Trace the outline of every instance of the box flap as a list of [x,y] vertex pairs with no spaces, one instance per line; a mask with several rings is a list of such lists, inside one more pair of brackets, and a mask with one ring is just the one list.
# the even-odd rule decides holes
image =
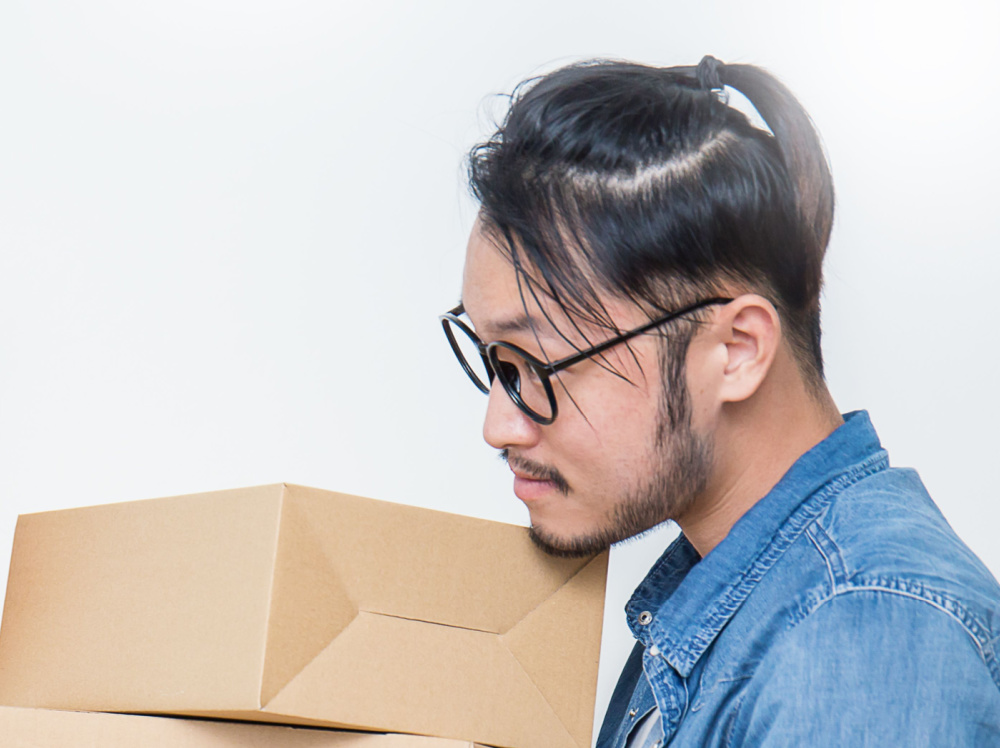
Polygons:
[[289,485],[286,500],[299,506],[328,554],[329,568],[335,569],[348,596],[360,610],[488,632],[503,633],[550,596],[588,563],[589,559],[558,559],[535,548],[523,527],[325,491]]
[[261,688],[261,704],[266,704],[304,667],[336,637],[356,616],[357,608],[341,581],[341,576],[316,533],[310,516],[300,502],[283,500],[280,518],[281,527],[273,579],[267,637],[267,652]]
[[[539,693],[537,687],[498,635],[376,614],[361,611],[352,623],[264,708],[269,713],[323,721],[340,719],[337,714],[349,715],[357,726],[381,724],[382,729],[406,731],[481,742],[511,748],[579,748],[577,743]],[[490,687],[490,683],[502,684],[502,689]]]
[[[600,640],[604,611],[588,603],[595,599],[603,599],[609,554],[604,553],[592,560],[571,580],[501,638],[570,733],[579,748],[590,748],[594,705],[589,697],[597,685],[599,654],[596,650],[586,653],[579,651],[579,642]],[[579,684],[573,688],[567,688],[566,683]]]

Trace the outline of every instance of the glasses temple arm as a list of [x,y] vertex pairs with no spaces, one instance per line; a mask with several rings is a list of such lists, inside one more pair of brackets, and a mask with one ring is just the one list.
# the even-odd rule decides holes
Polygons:
[[690,305],[649,322],[641,326],[567,358],[548,364],[544,368],[548,373],[552,374],[603,352],[619,344],[684,315],[706,306],[729,303],[734,299],[722,297],[714,297]]

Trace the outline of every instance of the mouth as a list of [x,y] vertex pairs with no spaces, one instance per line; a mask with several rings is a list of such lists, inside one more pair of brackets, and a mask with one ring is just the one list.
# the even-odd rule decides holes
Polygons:
[[514,475],[514,484],[513,489],[516,496],[525,503],[536,501],[554,491],[566,496],[570,492],[570,487],[565,479],[557,469],[511,454],[505,449],[500,455],[507,463]]

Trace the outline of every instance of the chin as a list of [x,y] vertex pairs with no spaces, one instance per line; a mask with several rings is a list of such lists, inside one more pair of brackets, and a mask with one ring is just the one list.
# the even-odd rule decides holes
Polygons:
[[577,558],[591,556],[608,549],[614,541],[605,538],[605,533],[599,532],[588,535],[581,535],[561,536],[546,530],[542,526],[533,524],[529,529],[529,537],[536,546],[549,555],[562,558]]

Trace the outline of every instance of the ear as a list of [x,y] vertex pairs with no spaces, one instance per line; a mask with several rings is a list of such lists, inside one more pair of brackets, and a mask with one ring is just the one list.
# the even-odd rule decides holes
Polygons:
[[725,349],[719,392],[720,399],[724,402],[739,402],[749,399],[759,388],[769,372],[777,354],[782,335],[780,319],[774,306],[764,297],[754,294],[746,294],[738,297],[725,307],[720,315],[718,332]]

